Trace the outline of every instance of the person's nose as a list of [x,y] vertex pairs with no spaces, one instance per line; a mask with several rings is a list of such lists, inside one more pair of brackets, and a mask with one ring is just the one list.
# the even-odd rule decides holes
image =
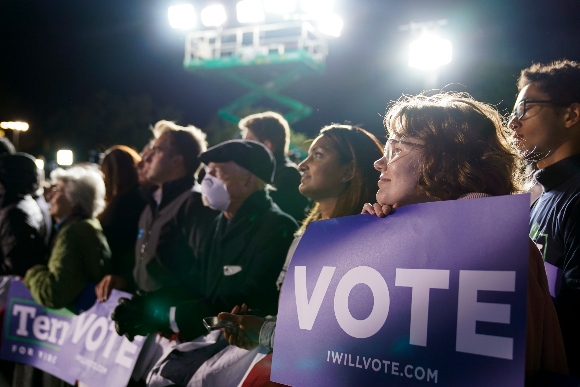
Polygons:
[[373,165],[376,170],[382,172],[385,168],[386,170],[386,165],[387,165],[385,156],[382,157],[374,162]]
[[514,130],[520,127],[521,125],[521,121],[518,119],[517,118],[515,114],[511,114],[508,119],[507,126],[509,129]]
[[298,166],[299,171],[302,172],[306,171],[308,169],[308,165],[309,157],[307,158],[301,162]]

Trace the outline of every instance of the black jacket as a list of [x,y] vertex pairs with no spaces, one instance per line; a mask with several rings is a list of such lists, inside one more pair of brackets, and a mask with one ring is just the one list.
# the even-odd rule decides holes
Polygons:
[[297,168],[297,166],[286,157],[277,156],[276,159],[276,167],[273,186],[277,189],[269,192],[272,199],[280,208],[284,212],[290,215],[300,223],[305,217],[310,203],[308,199],[300,193],[298,188],[301,180],[301,175]]
[[108,205],[104,212],[100,217],[100,222],[111,251],[112,273],[120,276],[130,283],[132,282],[132,272],[135,265],[135,245],[138,233],[138,224],[140,216],[144,209],[146,203],[141,193],[140,187],[136,184],[131,190],[120,194],[114,197]]
[[205,332],[201,320],[205,317],[211,316],[223,311],[229,311],[236,305],[247,304],[253,309],[258,309],[264,314],[276,313],[278,297],[276,281],[284,263],[286,254],[298,225],[295,220],[280,210],[265,191],[259,191],[249,197],[229,222],[221,213],[214,221],[203,256],[200,269],[192,272],[190,284],[192,298],[177,305],[175,319],[183,339],[190,340]]
[[206,238],[209,231],[209,226],[218,213],[203,205],[200,192],[200,187],[193,178],[189,176],[164,184],[162,188],[162,199],[159,205],[151,198],[140,217],[135,254],[135,267],[133,271],[134,280],[138,288],[147,291],[152,291],[167,287],[183,285],[188,282],[188,276],[198,259],[199,249],[202,243]]
[[36,166],[30,156],[22,154],[0,156],[0,275],[16,275],[23,276],[29,268],[37,264],[45,264],[47,251],[45,244],[46,226],[40,207],[30,194],[38,188],[38,177],[36,173]]
[[580,300],[580,155],[574,155],[549,166],[537,172],[535,178],[543,187],[543,193],[532,206],[530,222],[530,236],[542,252],[544,260],[562,270],[560,294],[554,299],[564,340],[570,373],[576,376],[580,375],[580,316],[579,312]]

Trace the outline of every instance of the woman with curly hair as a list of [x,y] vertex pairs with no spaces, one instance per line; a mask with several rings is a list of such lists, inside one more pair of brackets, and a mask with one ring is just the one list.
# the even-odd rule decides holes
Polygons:
[[[521,162],[505,128],[503,119],[497,110],[464,94],[443,93],[431,96],[404,97],[391,106],[385,117],[385,125],[389,135],[384,155],[373,165],[381,173],[375,203],[364,204],[363,212],[385,217],[398,207],[424,202],[475,198],[518,193],[523,185]],[[549,293],[546,275],[541,255],[530,239],[529,250],[529,269],[527,309],[526,378],[529,383],[540,369],[565,373],[567,369],[562,337],[553,303]]]

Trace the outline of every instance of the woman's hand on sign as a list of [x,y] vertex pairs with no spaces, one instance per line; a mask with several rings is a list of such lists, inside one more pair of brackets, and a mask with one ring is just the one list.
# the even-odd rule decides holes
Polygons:
[[385,217],[395,212],[396,206],[386,205],[382,205],[378,203],[370,204],[372,203],[365,203],[362,210],[361,214],[369,214],[374,215],[380,218]]
[[96,297],[99,302],[103,302],[107,300],[111,293],[113,289],[123,289],[127,286],[127,282],[122,277],[114,275],[107,275],[96,285],[95,290]]
[[218,314],[218,318],[223,321],[230,322],[236,324],[235,326],[222,329],[224,335],[230,344],[249,350],[255,348],[259,343],[259,336],[261,328],[265,320],[259,316],[247,315],[248,309],[246,304],[244,304],[240,307],[236,305],[230,313],[223,312]]

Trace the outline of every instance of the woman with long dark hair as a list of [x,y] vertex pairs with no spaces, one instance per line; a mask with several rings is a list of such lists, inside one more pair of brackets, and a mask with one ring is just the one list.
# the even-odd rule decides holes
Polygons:
[[141,194],[138,176],[137,165],[142,159],[135,150],[123,145],[117,145],[110,148],[105,152],[101,162],[100,168],[104,178],[106,207],[98,217],[110,247],[112,256],[112,275],[108,275],[97,285],[96,294],[99,300],[104,301],[110,292],[110,287],[131,290],[133,286],[132,270],[135,264],[135,247],[138,231],[138,221],[146,202]]

